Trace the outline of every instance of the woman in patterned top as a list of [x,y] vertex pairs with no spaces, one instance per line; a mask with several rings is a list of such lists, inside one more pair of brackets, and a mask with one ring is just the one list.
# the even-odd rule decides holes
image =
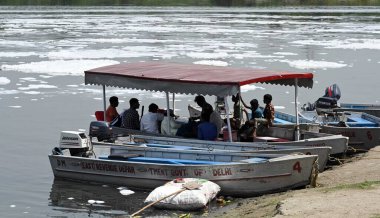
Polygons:
[[269,126],[273,126],[274,118],[274,114],[275,112],[273,104],[271,103],[272,101],[272,96],[269,94],[265,94],[263,100],[263,101],[266,105],[264,110],[263,113],[264,117],[267,121],[267,127]]

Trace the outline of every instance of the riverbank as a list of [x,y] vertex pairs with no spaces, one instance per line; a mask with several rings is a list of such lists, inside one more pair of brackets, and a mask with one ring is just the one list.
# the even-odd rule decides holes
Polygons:
[[232,203],[209,215],[211,217],[278,217],[276,218],[286,217],[380,217],[380,209],[377,204],[380,200],[380,146],[365,153],[357,155],[349,159],[342,165],[334,167],[319,174],[317,182],[319,187],[290,191],[253,198],[243,199],[237,199]]

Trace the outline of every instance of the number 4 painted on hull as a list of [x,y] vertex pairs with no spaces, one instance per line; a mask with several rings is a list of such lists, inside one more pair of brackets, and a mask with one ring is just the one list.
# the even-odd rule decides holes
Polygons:
[[302,169],[302,168],[299,161],[297,161],[293,166],[293,170],[298,171],[300,173]]

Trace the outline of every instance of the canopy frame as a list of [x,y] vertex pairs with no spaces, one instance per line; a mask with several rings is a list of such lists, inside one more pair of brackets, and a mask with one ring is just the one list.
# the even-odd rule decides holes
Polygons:
[[[107,86],[152,91],[165,92],[167,101],[168,113],[170,109],[169,98],[169,93],[173,93],[173,111],[174,109],[174,93],[186,94],[211,95],[223,97],[227,108],[228,108],[227,97],[240,93],[240,86],[256,83],[262,83],[282,85],[295,86],[295,95],[296,133],[296,141],[299,137],[298,108],[298,87],[312,88],[313,84],[313,73],[295,73],[282,71],[278,72],[259,69],[223,67],[201,65],[157,62],[138,62],[140,63],[120,64],[112,65],[93,69],[85,71],[85,85],[101,85],[103,89],[104,117],[106,110],[105,104],[106,100],[105,87]],[[227,119],[229,139],[232,142],[232,134],[229,119]]]

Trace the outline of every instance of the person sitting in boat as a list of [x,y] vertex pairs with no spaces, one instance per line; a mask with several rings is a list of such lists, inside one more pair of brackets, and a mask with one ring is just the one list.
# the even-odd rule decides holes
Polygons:
[[213,107],[208,103],[206,101],[204,97],[205,96],[197,95],[194,100],[202,109],[201,114],[201,118],[202,116],[202,114],[206,113],[210,115],[209,121],[214,124],[217,128],[217,133],[220,134],[224,123],[220,115],[217,111],[213,110]]
[[265,94],[263,98],[263,101],[266,105],[263,112],[263,115],[266,120],[265,126],[266,125],[268,127],[273,126],[275,110],[274,111],[274,107],[272,103],[272,95],[268,94]]
[[110,104],[106,111],[106,121],[109,122],[113,121],[115,118],[119,116],[118,111],[117,113],[116,106],[117,108],[119,104],[118,99],[118,97],[114,96],[111,96],[109,100]]
[[[177,122],[176,122],[175,118],[176,118],[172,109],[170,109],[170,115],[168,118],[167,113],[165,110],[163,121],[162,119],[161,126],[161,132],[163,135],[174,136],[176,135],[177,131],[181,126],[181,124]],[[169,129],[168,123],[170,123],[170,127]]]
[[[263,118],[263,113],[259,106],[258,100],[256,99],[252,99],[249,106],[244,102],[242,98],[241,97],[241,101],[244,107],[246,107],[243,110],[247,117],[247,121],[252,120],[259,118]],[[251,117],[249,117],[248,113],[245,109],[249,109],[251,111],[250,113]]]
[[131,98],[129,102],[130,106],[130,108],[124,111],[122,115],[122,127],[129,129],[138,130],[140,130],[140,124],[139,115],[137,110],[140,106],[138,99],[134,98]]
[[201,114],[201,121],[197,128],[197,138],[201,140],[216,140],[218,136],[218,133],[216,125],[210,122],[210,117],[211,113],[207,112]]
[[154,133],[159,133],[159,128],[160,124],[164,117],[165,116],[161,113],[157,113],[159,108],[157,104],[151,103],[153,104],[150,104],[148,109],[148,113],[144,114],[141,119],[140,124],[140,130],[142,131]]
[[252,99],[250,102],[250,106],[247,106],[244,101],[242,101],[243,105],[247,108],[251,110],[251,116],[239,130],[240,140],[243,141],[253,141],[256,136],[257,121],[263,118],[263,114],[260,108],[259,109],[259,104],[257,99]]

